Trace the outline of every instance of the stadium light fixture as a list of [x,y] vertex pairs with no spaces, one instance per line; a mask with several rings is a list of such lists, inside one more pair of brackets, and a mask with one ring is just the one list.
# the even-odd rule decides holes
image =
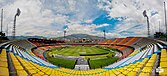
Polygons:
[[15,39],[15,35],[16,25],[16,17],[20,15],[21,13],[20,9],[18,7],[17,12],[14,17],[14,21],[13,32],[13,39]]
[[143,11],[143,16],[147,18],[147,24],[148,28],[147,26],[148,30],[148,38],[150,36],[150,32],[149,27],[150,29],[149,24],[149,17],[147,15],[146,10]]

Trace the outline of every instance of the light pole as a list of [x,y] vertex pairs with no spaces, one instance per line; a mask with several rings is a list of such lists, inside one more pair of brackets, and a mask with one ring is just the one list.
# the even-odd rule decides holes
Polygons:
[[149,18],[146,13],[146,10],[143,11],[143,16],[147,18],[147,24],[148,28],[147,26],[148,30],[148,38],[150,36],[150,32],[149,27],[150,29],[149,22]]
[[106,36],[105,34],[105,30],[103,30],[104,34],[104,39],[106,39],[105,35]]
[[159,33],[160,31],[160,20],[159,22]]
[[3,22],[3,10],[2,8],[1,15],[1,32],[2,34],[2,30]]
[[14,21],[13,32],[13,39],[15,39],[15,35],[16,25],[16,17],[20,15],[21,12],[19,8],[18,7],[17,12],[14,17]]
[[64,30],[64,42],[65,40],[66,30]]
[[8,23],[7,26],[6,33],[8,37]]
[[[165,18],[165,22],[166,32],[166,36],[167,36],[167,25],[166,20],[167,22],[166,17],[166,5],[164,1],[164,8]],[[167,41],[167,37],[166,37],[166,41]]]

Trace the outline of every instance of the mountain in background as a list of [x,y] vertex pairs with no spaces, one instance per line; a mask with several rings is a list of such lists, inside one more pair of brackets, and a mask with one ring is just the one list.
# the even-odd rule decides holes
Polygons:
[[[65,37],[67,39],[73,40],[71,39],[84,39],[82,38],[91,39],[103,39],[103,37],[96,36],[85,34],[72,34]],[[60,39],[60,40],[64,38],[64,37],[58,37],[55,39]]]
[[[47,37],[39,36],[15,36],[15,39],[24,39],[33,38],[37,38],[42,39],[40,38],[45,38]],[[7,38],[12,39],[12,36],[7,36]]]
[[[66,39],[71,39],[69,40],[78,39],[84,39],[82,38],[91,39],[103,39],[103,37],[96,36],[85,34],[72,34],[67,36],[66,35]],[[41,39],[42,38],[46,38],[48,37],[38,36],[16,36],[15,39],[22,39],[35,38]],[[65,37],[63,35],[63,37],[58,37],[53,39],[55,39],[61,40]],[[12,36],[6,36],[10,39],[12,39]]]

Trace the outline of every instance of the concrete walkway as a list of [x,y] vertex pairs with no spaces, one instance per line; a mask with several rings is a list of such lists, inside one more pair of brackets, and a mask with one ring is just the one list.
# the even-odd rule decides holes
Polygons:
[[77,62],[74,69],[77,70],[89,70],[90,69],[88,64],[87,59],[86,61],[83,57],[79,57],[77,60]]

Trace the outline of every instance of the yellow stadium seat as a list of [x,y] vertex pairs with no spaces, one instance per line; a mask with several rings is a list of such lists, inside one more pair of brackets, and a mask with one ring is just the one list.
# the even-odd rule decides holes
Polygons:
[[167,68],[167,62],[160,62],[160,67],[163,68]]
[[42,75],[35,73],[37,74],[30,75],[33,76],[40,76]]
[[103,72],[102,76],[110,76],[110,74],[108,70],[107,72]]
[[0,67],[0,76],[9,76],[9,72],[8,68],[2,67]]
[[119,69],[120,72],[123,72],[125,70],[123,69]]
[[146,58],[143,58],[145,59],[141,62],[145,62],[144,63],[148,61],[150,59]]
[[113,73],[116,73],[114,74],[119,75],[121,73],[119,71],[113,70],[112,69]]
[[119,76],[126,76],[123,74],[118,74],[120,75],[116,75]]
[[132,66],[131,67],[131,68],[135,68],[137,66],[134,65]]
[[163,62],[167,62],[167,58],[161,58],[160,61]]
[[142,62],[136,62],[136,65],[140,64]]
[[126,66],[122,69],[127,70],[129,68]]
[[40,72],[37,73],[40,75],[44,75],[44,73],[40,71]]
[[34,68],[28,65],[26,65],[25,68],[28,69],[32,69]]
[[8,67],[8,63],[3,61],[0,61],[0,67],[6,67],[7,68]]
[[133,71],[138,72],[140,71],[140,68],[134,68]]
[[17,61],[18,62],[14,61],[13,64],[15,66],[20,66],[20,63]]
[[144,73],[142,72],[138,75],[141,76],[150,76],[150,73]]
[[122,72],[125,76],[126,75],[130,72],[126,70]]
[[156,61],[154,60],[149,60],[148,63],[154,63]]
[[160,72],[159,70],[159,75],[162,76],[167,76],[167,68],[161,68]]
[[144,60],[146,61],[143,60],[140,64],[141,65],[143,65],[148,61]]
[[7,58],[2,58],[1,56],[0,61],[2,61],[7,62]]
[[30,75],[37,73],[37,71],[35,70],[28,70],[29,74],[32,74]]
[[137,68],[141,68],[145,65],[143,64],[139,64],[138,66],[137,64]]
[[46,69],[42,66],[36,67],[40,70],[42,70]]
[[44,73],[48,74],[46,75],[50,75],[52,73],[52,69],[50,69]]
[[31,66],[32,69],[36,69],[38,68],[32,65]]
[[128,66],[133,66],[133,64],[129,64]]
[[130,72],[126,75],[129,76],[136,76],[137,73],[135,72]]
[[37,69],[33,69],[37,72],[39,72],[41,70]]
[[55,70],[52,70],[52,72],[50,76],[55,76]]
[[27,72],[24,70],[17,70],[17,76],[28,76]]
[[152,63],[148,63],[144,66],[149,67],[153,67],[154,65],[154,63],[150,62]]
[[116,76],[113,72],[112,70],[109,71],[110,75],[111,76]]
[[129,68],[126,70],[131,71],[133,70],[133,68]]
[[152,71],[152,67],[144,67],[142,71],[142,72],[151,73]]
[[23,67],[21,66],[14,66],[16,70],[23,70]]

